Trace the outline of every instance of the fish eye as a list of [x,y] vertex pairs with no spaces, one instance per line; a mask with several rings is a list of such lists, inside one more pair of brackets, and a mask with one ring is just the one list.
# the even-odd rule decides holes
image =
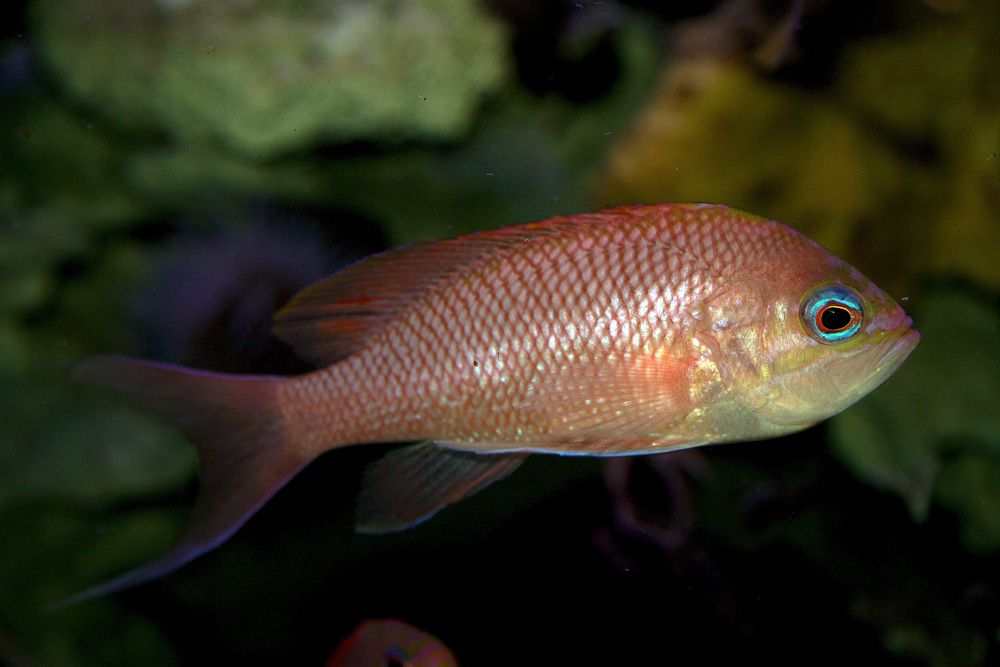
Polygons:
[[836,343],[850,338],[860,330],[864,317],[861,297],[854,291],[842,285],[823,285],[806,294],[802,304],[801,318],[808,331],[822,343]]

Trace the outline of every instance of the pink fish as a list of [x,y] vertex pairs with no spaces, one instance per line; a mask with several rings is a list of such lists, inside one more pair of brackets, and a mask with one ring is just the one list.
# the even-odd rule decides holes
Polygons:
[[801,430],[843,410],[883,382],[912,351],[920,339],[905,311],[858,271],[796,231],[781,224],[722,206],[663,204],[571,216],[405,247],[368,258],[303,291],[277,314],[273,331],[321,369],[298,377],[233,376],[114,356],[85,359],[74,372],[78,380],[118,390],[174,423],[199,449],[202,485],[187,529],[163,556],[72,599],[106,593],[165,574],[223,542],[301,468],[326,450],[361,443],[424,441],[392,452],[366,470],[357,510],[359,531],[377,533],[405,529],[514,471],[530,452],[575,455],[635,455],[728,441],[757,440]]
[[403,667],[456,667],[458,663],[451,651],[435,637],[406,623],[393,619],[364,621],[342,642],[327,660],[324,667],[386,667],[392,665]]

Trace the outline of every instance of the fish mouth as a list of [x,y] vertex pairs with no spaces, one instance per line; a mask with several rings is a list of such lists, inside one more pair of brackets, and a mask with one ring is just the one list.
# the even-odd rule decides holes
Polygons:
[[859,359],[869,359],[871,366],[862,382],[851,378],[856,361],[835,363],[823,369],[823,376],[831,389],[831,395],[839,397],[836,402],[845,408],[878,387],[891,377],[915,349],[920,340],[920,335],[912,326],[912,320],[907,316],[896,328],[884,332],[884,338],[863,354]]
[[879,384],[893,374],[915,349],[921,338],[919,332],[914,329],[910,318],[906,317],[901,324],[902,331],[892,336],[882,344],[883,351],[879,362],[872,374]]
[[881,340],[876,341],[868,348],[854,355],[812,365],[804,373],[808,381],[797,383],[797,389],[792,391],[798,399],[793,408],[776,406],[768,412],[767,419],[774,424],[787,428],[801,429],[839,413],[881,385],[896,371],[915,349],[921,337],[907,316],[897,327],[881,331]]

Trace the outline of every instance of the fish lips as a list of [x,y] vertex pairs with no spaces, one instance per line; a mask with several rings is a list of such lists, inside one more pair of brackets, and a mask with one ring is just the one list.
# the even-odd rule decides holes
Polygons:
[[790,431],[802,429],[842,412],[886,381],[899,367],[914,350],[920,339],[920,335],[912,326],[912,322],[908,318],[900,321],[900,326],[890,330],[883,330],[883,338],[856,353],[819,362],[808,369],[801,375],[793,390],[794,400],[783,409],[773,405],[766,408],[764,416],[774,424]]
[[[912,327],[912,320],[906,316],[894,330],[885,332],[885,338],[854,357],[832,365],[827,370],[830,379],[842,393],[840,410],[844,409],[881,385],[896,371],[915,349],[922,336]],[[863,381],[857,381],[858,365],[870,367]]]
[[889,337],[882,345],[884,349],[881,360],[872,373],[872,377],[879,378],[878,385],[893,374],[915,349],[921,338],[919,332],[915,330],[911,319],[907,316],[901,326],[899,335]]

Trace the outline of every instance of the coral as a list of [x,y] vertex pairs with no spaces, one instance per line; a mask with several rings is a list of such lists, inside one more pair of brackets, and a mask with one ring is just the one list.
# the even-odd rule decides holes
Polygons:
[[873,151],[865,134],[836,110],[811,98],[806,94],[768,81],[751,69],[729,61],[701,58],[675,64],[666,70],[646,108],[629,135],[621,141],[611,157],[603,186],[606,200],[616,202],[651,201],[701,201],[725,203],[766,214],[793,224],[834,251],[843,251],[850,239],[850,223],[874,214],[877,186],[884,178],[884,165],[892,159],[883,149]]
[[41,0],[33,12],[46,59],[74,94],[120,123],[140,130],[165,132],[181,143],[216,143],[244,156],[272,155],[302,149],[318,143],[365,140],[396,141],[403,139],[451,140],[465,134],[480,98],[499,84],[505,72],[504,31],[477,4],[466,0],[291,2],[273,4],[258,2],[90,2],[75,4],[71,11],[56,0]]
[[993,26],[1000,22],[1000,3],[984,2],[950,19],[924,26],[901,36],[872,38],[856,45],[845,54],[837,89],[850,110],[880,129],[884,140],[892,141],[900,154],[910,158],[910,164],[901,166],[919,175],[902,182],[899,190],[882,193],[886,208],[881,217],[896,215],[913,220],[918,242],[908,244],[903,270],[964,274],[993,289],[1000,289],[1000,253],[997,249],[1000,227],[995,216],[1000,205],[1000,86],[992,73],[1000,57]]

